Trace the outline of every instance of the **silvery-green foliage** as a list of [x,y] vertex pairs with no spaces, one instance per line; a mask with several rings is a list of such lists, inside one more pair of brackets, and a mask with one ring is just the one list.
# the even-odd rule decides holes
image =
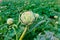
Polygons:
[[55,37],[53,32],[47,31],[45,31],[45,34],[40,34],[35,38],[33,39],[36,40],[59,40],[59,38]]

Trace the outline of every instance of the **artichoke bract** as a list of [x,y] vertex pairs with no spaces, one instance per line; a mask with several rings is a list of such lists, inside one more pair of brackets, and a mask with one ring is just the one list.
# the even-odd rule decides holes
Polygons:
[[22,23],[25,24],[30,24],[35,20],[34,13],[31,11],[27,11],[23,13],[22,12],[21,19]]

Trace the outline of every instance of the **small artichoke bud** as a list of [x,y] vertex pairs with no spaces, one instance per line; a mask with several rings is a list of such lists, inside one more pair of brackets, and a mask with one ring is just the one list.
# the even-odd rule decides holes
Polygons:
[[57,21],[54,23],[59,24],[59,22]]
[[28,11],[23,13],[22,12],[21,19],[22,23],[24,24],[28,24],[28,25],[32,23],[35,19],[34,15],[32,11]]
[[13,20],[14,19],[10,18],[8,19],[7,20],[7,24],[9,25],[13,24]]
[[39,14],[35,14],[35,17],[38,18],[39,18]]
[[58,18],[58,16],[54,16],[54,18]]

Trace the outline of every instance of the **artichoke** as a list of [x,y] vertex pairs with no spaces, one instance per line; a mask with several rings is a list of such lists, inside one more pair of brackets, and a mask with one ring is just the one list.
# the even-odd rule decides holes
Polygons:
[[35,18],[39,18],[39,14],[35,14]]
[[35,19],[34,13],[31,11],[27,11],[23,13],[22,12],[21,19],[21,20],[23,24],[31,24]]
[[10,18],[8,19],[7,20],[7,24],[9,25],[13,24],[13,20],[14,19]]

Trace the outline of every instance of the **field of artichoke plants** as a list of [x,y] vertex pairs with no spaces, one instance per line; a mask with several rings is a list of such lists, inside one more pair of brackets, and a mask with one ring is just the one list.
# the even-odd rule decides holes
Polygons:
[[60,40],[60,0],[0,0],[0,40]]

